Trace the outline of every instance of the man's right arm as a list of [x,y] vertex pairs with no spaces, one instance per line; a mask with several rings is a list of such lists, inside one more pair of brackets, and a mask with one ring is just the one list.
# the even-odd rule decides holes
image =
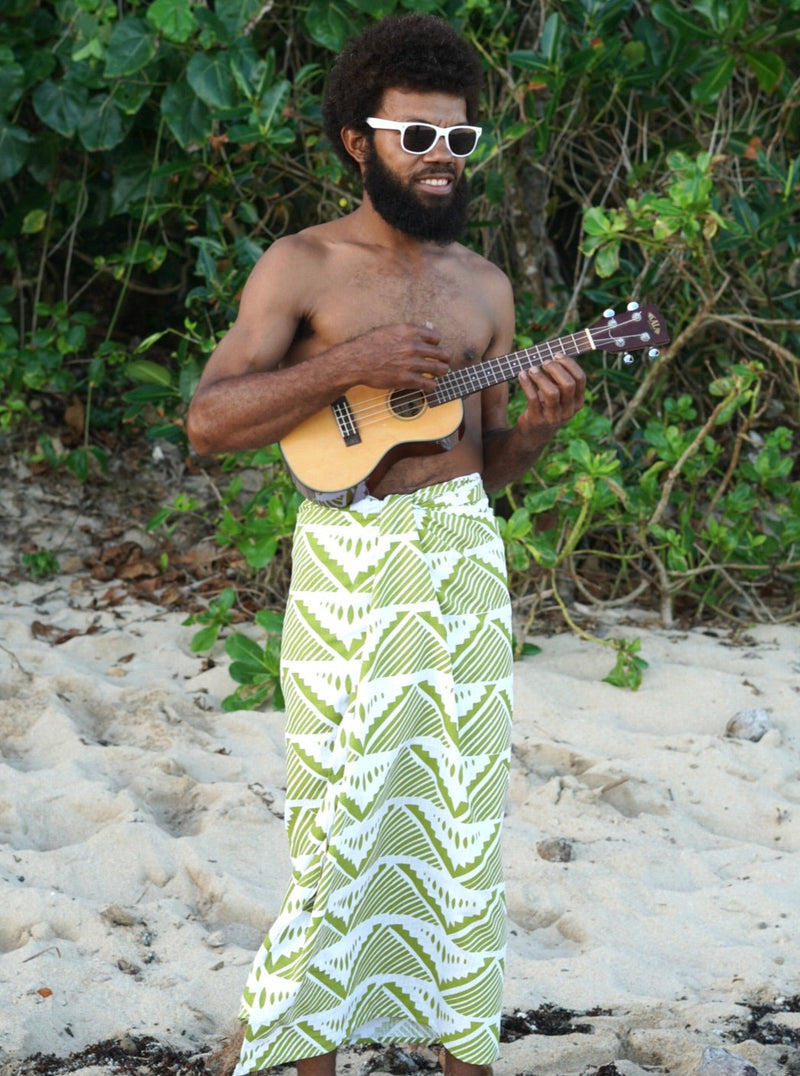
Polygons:
[[201,454],[257,448],[278,440],[298,422],[335,397],[337,390],[335,364],[318,357],[312,369],[283,365],[304,314],[300,297],[304,275],[302,242],[291,239],[274,244],[255,266],[243,291],[236,320],[209,358],[189,408],[186,427],[193,447]]
[[306,304],[313,274],[320,271],[320,256],[310,258],[307,241],[293,237],[275,243],[256,265],[243,291],[237,320],[210,357],[188,410],[187,429],[192,446],[201,454],[253,449],[278,441],[301,422],[328,405],[353,385],[361,383],[380,388],[406,387],[432,391],[435,379],[448,371],[450,354],[440,346],[440,334],[430,327],[404,324],[380,326],[330,347],[299,363],[285,364],[302,319],[307,315]]

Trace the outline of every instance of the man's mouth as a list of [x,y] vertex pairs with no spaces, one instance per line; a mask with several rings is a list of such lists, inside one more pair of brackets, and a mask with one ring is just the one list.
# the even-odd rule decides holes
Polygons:
[[445,190],[451,188],[454,183],[455,178],[451,175],[430,175],[421,177],[418,182],[423,186],[431,190]]

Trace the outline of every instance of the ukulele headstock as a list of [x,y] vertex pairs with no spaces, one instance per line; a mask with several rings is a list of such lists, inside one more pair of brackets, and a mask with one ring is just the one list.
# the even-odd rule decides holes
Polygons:
[[624,313],[618,314],[612,309],[605,310],[601,321],[591,327],[590,331],[595,347],[600,350],[617,353],[623,353],[623,360],[627,365],[635,361],[631,351],[647,348],[649,357],[654,358],[659,355],[658,346],[668,343],[670,339],[663,316],[657,308],[649,304],[641,306],[636,302],[629,302]]

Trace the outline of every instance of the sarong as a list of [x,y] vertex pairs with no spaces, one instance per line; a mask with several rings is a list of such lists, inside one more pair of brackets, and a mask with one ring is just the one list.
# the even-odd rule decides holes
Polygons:
[[478,475],[469,475],[403,495],[363,499],[345,510],[303,502],[293,545],[292,579],[282,639],[282,684],[287,706],[287,828],[292,866],[291,880],[279,914],[253,964],[241,1003],[246,1036],[236,1076],[362,1042],[441,1043],[465,1063],[488,1064],[497,1059],[507,921],[499,841],[508,783],[512,679],[510,608],[503,543]]

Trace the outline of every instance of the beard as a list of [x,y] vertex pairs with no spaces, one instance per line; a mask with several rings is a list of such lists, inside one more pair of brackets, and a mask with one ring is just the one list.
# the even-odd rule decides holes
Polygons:
[[459,239],[465,230],[469,203],[469,190],[463,173],[449,198],[433,195],[427,203],[410,184],[405,184],[386,166],[372,145],[368,158],[364,161],[363,184],[374,208],[387,223],[411,238],[446,245]]

